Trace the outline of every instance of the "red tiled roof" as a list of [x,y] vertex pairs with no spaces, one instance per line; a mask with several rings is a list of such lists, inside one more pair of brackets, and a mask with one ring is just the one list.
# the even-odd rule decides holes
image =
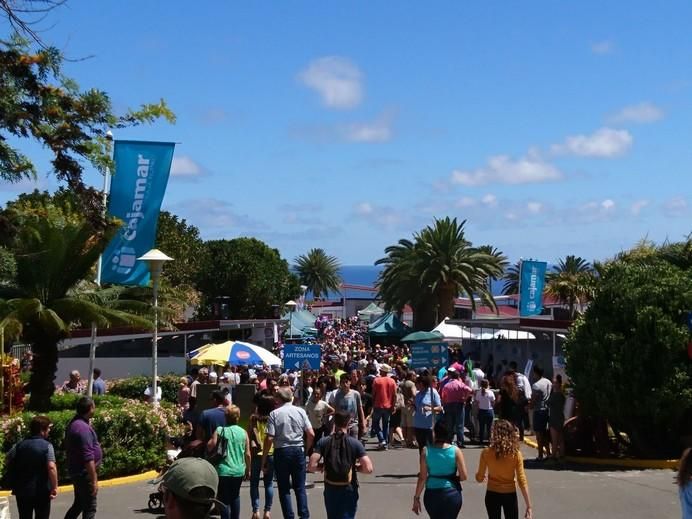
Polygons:
[[518,309],[512,306],[504,305],[498,305],[498,313],[487,307],[477,307],[476,312],[475,312],[477,316],[487,316],[510,317],[518,317]]

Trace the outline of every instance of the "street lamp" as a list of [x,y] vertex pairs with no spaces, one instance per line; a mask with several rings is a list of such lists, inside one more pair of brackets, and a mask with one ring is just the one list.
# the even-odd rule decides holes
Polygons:
[[158,334],[158,295],[159,281],[164,262],[173,261],[173,259],[157,249],[151,249],[146,254],[136,259],[147,263],[153,282],[154,327],[153,335],[152,352],[152,401],[155,406],[158,405],[157,396],[157,380],[158,358],[157,350]]
[[289,316],[289,339],[292,338],[292,316],[297,304],[294,300],[290,300],[289,301],[285,303],[285,305],[288,309],[290,313]]

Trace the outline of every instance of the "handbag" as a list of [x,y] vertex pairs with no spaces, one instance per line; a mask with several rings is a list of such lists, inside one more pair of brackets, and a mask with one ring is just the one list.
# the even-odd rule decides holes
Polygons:
[[221,463],[226,457],[228,450],[228,439],[223,435],[224,428],[222,428],[220,433],[217,437],[217,441],[215,449],[210,453],[208,455],[207,460],[213,465],[217,465]]

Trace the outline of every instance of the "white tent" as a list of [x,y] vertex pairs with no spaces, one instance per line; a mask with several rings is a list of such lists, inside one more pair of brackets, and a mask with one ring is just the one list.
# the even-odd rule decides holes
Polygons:
[[440,324],[431,331],[437,331],[441,333],[445,341],[455,342],[456,341],[460,342],[464,339],[473,339],[476,337],[470,333],[468,329],[457,325],[450,324],[447,322],[450,318],[446,317]]
[[518,330],[499,329],[493,333],[493,337],[496,339],[521,340],[534,339],[536,338],[534,334],[526,331]]
[[470,332],[473,338],[477,340],[490,340],[494,338],[494,333],[493,335],[492,329],[484,328],[470,328]]

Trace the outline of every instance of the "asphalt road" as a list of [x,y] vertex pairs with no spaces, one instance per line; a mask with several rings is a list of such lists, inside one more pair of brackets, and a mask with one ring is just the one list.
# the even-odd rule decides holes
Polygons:
[[[526,465],[535,518],[563,517],[569,519],[632,519],[676,519],[680,517],[679,504],[672,471],[658,470],[595,470],[591,467],[570,467],[560,470],[554,470],[527,460]],[[406,518],[416,517],[411,510],[417,470],[417,450],[391,450],[386,452],[369,452],[376,470],[372,476],[359,476],[361,483],[358,517],[363,519]],[[155,488],[145,483],[100,489],[97,516],[103,518],[156,518],[161,514],[150,514],[147,509],[148,494]],[[479,450],[470,446],[464,452],[471,479],[463,484],[463,505],[460,517],[481,519],[487,517],[483,502],[485,487],[476,483],[473,477],[478,464]],[[309,475],[309,479],[315,481],[315,488],[308,490],[311,515],[313,519],[326,519],[319,475]],[[54,501],[51,517],[62,517],[71,504],[72,494],[64,493]],[[250,518],[249,488],[244,484],[241,494],[241,518]],[[275,495],[273,518],[282,518],[280,507]],[[535,451],[525,447],[525,458],[535,456]],[[12,498],[12,517],[19,517]]]

